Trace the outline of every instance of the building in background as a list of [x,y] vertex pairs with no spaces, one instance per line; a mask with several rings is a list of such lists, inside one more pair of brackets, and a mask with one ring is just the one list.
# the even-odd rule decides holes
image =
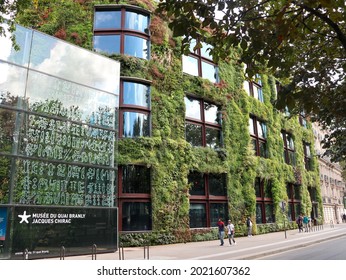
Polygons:
[[323,156],[325,151],[322,147],[322,141],[324,137],[327,132],[322,129],[317,123],[313,123],[313,127],[315,142],[316,155],[319,155],[319,166],[321,187],[323,204],[324,221],[327,223],[333,223],[333,224],[342,222],[342,217],[345,213],[345,207],[344,200],[346,191],[346,187],[344,179],[342,177],[342,170],[341,166],[337,163],[332,163],[327,156]]

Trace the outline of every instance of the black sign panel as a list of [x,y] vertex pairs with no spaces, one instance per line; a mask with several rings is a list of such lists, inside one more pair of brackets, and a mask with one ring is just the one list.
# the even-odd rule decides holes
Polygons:
[[117,250],[117,208],[104,208],[50,207],[43,207],[17,206],[11,208],[12,218],[8,226],[12,229],[12,240],[11,259],[22,259],[26,257],[30,259],[37,258],[59,257],[63,251],[65,255],[91,254],[93,249],[96,253],[104,252],[113,252]]

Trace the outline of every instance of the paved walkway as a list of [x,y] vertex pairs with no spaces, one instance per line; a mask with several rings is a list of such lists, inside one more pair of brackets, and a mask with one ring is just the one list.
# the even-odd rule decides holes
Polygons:
[[[146,248],[142,247],[134,247],[125,248],[113,253],[97,254],[96,260],[118,260],[122,259],[129,260],[141,260],[145,259],[156,260],[197,260],[201,259],[208,260],[223,260],[227,259],[242,260],[259,258],[267,255],[284,251],[325,241],[333,238],[337,238],[346,235],[346,223],[334,225],[332,228],[329,224],[322,227],[315,227],[315,231],[299,233],[298,230],[291,230],[279,232],[257,235],[250,237],[240,237],[236,238],[236,245],[229,245],[228,240],[226,239],[223,247],[218,240],[199,242],[183,243],[166,245],[152,246]],[[65,260],[88,260],[92,259],[92,255],[81,255],[83,256],[66,257]]]

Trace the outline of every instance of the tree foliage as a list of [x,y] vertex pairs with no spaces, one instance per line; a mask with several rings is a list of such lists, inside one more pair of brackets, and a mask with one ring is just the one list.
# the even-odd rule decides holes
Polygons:
[[217,1],[209,0],[197,1],[179,0],[160,1],[159,10],[166,14],[169,20],[175,36],[184,36],[183,43],[183,49],[186,53],[192,38],[201,38],[215,47],[210,51],[216,62],[227,58],[236,50],[240,50],[240,61],[252,66],[247,68],[247,74],[251,77],[256,73],[268,71],[276,77],[280,83],[276,105],[278,109],[288,108],[291,112],[306,112],[314,121],[318,121],[323,128],[329,128],[331,132],[325,139],[325,147],[334,162],[346,159],[346,91],[345,79],[346,63],[346,37],[345,0],[223,0]]

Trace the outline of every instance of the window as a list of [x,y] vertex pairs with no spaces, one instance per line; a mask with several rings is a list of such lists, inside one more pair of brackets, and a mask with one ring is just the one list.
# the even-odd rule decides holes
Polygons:
[[300,187],[301,186],[289,183],[286,185],[286,189],[288,198],[288,219],[291,221],[295,221],[301,213],[301,202]]
[[151,230],[152,226],[151,213],[151,184],[150,169],[144,166],[132,165],[125,166],[119,166],[118,176],[119,174],[119,183],[118,202],[120,219],[119,224],[120,230],[124,231],[128,231]]
[[125,54],[136,57],[145,59],[149,59],[150,55],[150,48],[149,23],[150,20],[148,12],[137,7],[122,5],[114,5],[112,6],[95,6],[94,21],[94,47],[95,51],[108,54]]
[[119,131],[120,137],[128,138],[141,137],[141,136],[146,137],[150,136],[150,86],[137,80],[126,80],[122,79],[120,85],[120,102]]
[[192,41],[190,48],[190,56],[183,55],[183,62],[182,60],[183,68],[183,72],[195,76],[199,76],[203,78],[207,79],[214,83],[219,82],[218,71],[218,67],[214,63],[209,53],[208,49],[213,47],[208,44],[201,42],[201,48],[193,50],[196,45],[196,41]]
[[317,189],[313,187],[308,187],[308,191],[309,191],[310,198],[312,205],[312,210],[310,214],[311,218],[314,219],[318,218],[319,214],[318,209],[317,192]]
[[249,120],[249,127],[251,138],[252,145],[256,156],[267,158],[267,128],[266,123],[258,120],[255,116],[251,116]]
[[309,171],[313,170],[312,169],[312,164],[311,151],[311,147],[310,149],[311,145],[309,143],[303,142],[304,154],[305,169]]
[[226,174],[204,174],[197,172],[190,172],[188,179],[190,186],[190,228],[214,227],[221,216],[224,220],[228,219],[227,193],[226,186]]
[[274,209],[272,191],[271,181],[263,180],[260,178],[256,178],[255,181],[256,204],[256,223],[258,224],[269,223],[274,223],[275,221]]
[[200,99],[195,99],[191,97],[185,97],[186,117],[186,122],[185,126],[186,132],[186,140],[193,146],[200,146],[214,148],[214,149],[222,147],[222,141],[221,114],[217,105],[210,103]]
[[281,134],[284,144],[284,157],[285,163],[295,166],[296,162],[295,157],[295,151],[293,138],[291,134],[284,131],[283,130]]
[[243,86],[248,95],[253,97],[258,100],[262,102],[264,102],[263,93],[261,76],[257,74],[256,73],[255,79],[250,81],[246,80],[243,82]]

